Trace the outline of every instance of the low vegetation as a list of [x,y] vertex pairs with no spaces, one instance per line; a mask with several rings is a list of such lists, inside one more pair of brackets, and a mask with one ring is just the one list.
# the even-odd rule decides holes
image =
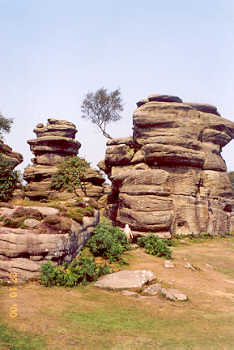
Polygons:
[[122,254],[130,248],[126,237],[118,227],[112,226],[108,220],[102,220],[94,230],[94,234],[87,243],[81,254],[70,263],[64,263],[57,266],[50,262],[44,263],[41,268],[41,284],[47,287],[58,286],[74,287],[81,284],[84,285],[97,280],[101,276],[114,271],[107,263],[98,263],[95,261],[95,257],[100,257],[112,263],[117,261],[121,263],[122,261]]
[[130,246],[127,239],[125,235],[119,227],[111,225],[111,224],[106,218],[97,225],[93,232],[93,235],[87,243],[86,245],[95,256],[99,256],[105,259],[108,259],[110,263],[121,260],[121,257],[124,252],[130,249]]
[[168,240],[164,240],[152,234],[149,235],[145,237],[144,237],[142,237],[138,238],[137,243],[140,247],[144,247],[146,252],[149,254],[160,257],[164,257],[168,259],[172,258],[171,257],[171,250],[168,246],[172,243]]
[[39,336],[24,334],[13,329],[9,329],[5,324],[1,323],[0,324],[0,349],[7,350],[22,350],[20,349],[29,350],[34,350],[45,349],[45,343],[43,339]]
[[[12,304],[12,300],[9,296],[9,287],[0,287],[0,350],[69,350],[73,349],[96,350],[195,350],[211,350],[218,349],[233,350],[234,338],[233,328],[234,324],[233,284],[234,270],[234,237],[229,236],[223,239],[209,240],[194,244],[193,240],[188,240],[188,246],[179,245],[173,248],[173,256],[175,260],[175,268],[167,269],[163,266],[161,258],[147,254],[143,249],[136,249],[128,251],[130,265],[130,269],[140,270],[146,268],[153,271],[161,283],[168,283],[167,287],[178,289],[188,295],[190,301],[186,303],[172,302],[160,296],[148,297],[144,296],[134,297],[125,297],[122,293],[99,289],[90,284],[84,288],[81,284],[74,289],[61,287],[45,288],[35,282],[18,287],[18,294],[17,301],[19,312],[15,320],[8,317],[9,308]],[[184,267],[187,261],[194,266],[200,267],[201,271],[194,271]]]
[[58,266],[54,265],[50,261],[42,265],[41,270],[41,284],[47,287],[58,286],[73,287],[77,286],[81,284],[86,285],[90,282],[96,281],[99,277],[108,273],[113,272],[109,266],[102,266],[96,263],[93,255],[86,250],[84,250],[80,256],[76,258],[70,263],[64,263]]
[[7,201],[11,199],[12,195],[13,192],[19,179],[19,174],[17,171],[13,170],[12,163],[8,160],[5,158],[3,154],[0,154],[0,201]]

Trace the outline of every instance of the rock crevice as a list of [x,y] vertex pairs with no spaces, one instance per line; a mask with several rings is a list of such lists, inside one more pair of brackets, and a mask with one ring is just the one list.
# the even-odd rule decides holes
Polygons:
[[106,212],[113,220],[122,226],[128,223],[136,236],[149,232],[166,236],[208,233],[212,235],[225,234],[233,230],[231,226],[232,218],[232,213],[224,208],[232,207],[232,187],[227,172],[226,164],[221,155],[222,148],[234,138],[234,123],[221,117],[216,107],[207,104],[183,103],[179,97],[166,95],[152,95],[136,103],[138,107],[133,115],[133,137],[114,139],[107,143],[105,162],[101,164],[112,183],[112,192],[109,196],[109,204]]

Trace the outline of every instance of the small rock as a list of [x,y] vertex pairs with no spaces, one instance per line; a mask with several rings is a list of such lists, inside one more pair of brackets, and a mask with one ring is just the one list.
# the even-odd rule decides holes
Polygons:
[[44,257],[42,256],[30,256],[30,260],[35,261],[40,261],[44,259]]
[[223,281],[229,283],[234,284],[234,281],[232,280],[225,280]]
[[140,247],[136,244],[134,243],[130,245],[131,249],[136,249]]
[[135,292],[129,291],[127,290],[123,290],[121,293],[122,295],[127,296],[132,296],[139,295]]
[[184,267],[188,269],[190,269],[194,271],[196,271],[196,268],[191,264],[190,263],[186,263]]
[[40,212],[42,216],[57,215],[59,215],[59,210],[55,208],[51,207],[42,207],[34,206],[32,207],[28,206],[27,208],[35,209],[36,210]]
[[38,123],[36,127],[37,128],[43,128],[44,127],[43,123]]
[[166,102],[173,102],[182,103],[183,101],[179,97],[170,95],[155,94],[151,94],[153,95],[148,96],[148,99],[151,103],[151,101]]
[[205,266],[210,269],[214,269],[214,267],[212,265],[208,264],[205,265]]
[[40,223],[40,221],[35,219],[27,219],[24,221],[24,225],[30,228],[34,228],[38,226]]
[[162,288],[161,291],[162,295],[166,297],[168,299],[172,301],[187,301],[188,299],[188,297],[184,294],[177,290],[173,289],[168,289]]
[[159,291],[160,293],[162,288],[161,285],[158,283],[154,284],[153,284],[149,286],[145,289],[144,290],[142,293],[143,295],[147,295],[152,296],[159,294]]
[[164,267],[167,268],[174,268],[175,266],[173,262],[169,260],[165,260],[164,263]]

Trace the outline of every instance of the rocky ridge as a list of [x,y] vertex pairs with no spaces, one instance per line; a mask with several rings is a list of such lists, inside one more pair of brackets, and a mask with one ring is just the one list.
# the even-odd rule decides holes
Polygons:
[[152,232],[161,237],[168,238],[172,235],[183,235],[208,233],[212,235],[218,234],[222,235],[234,231],[232,209],[233,204],[231,183],[228,176],[225,162],[221,155],[222,148],[234,138],[234,123],[221,117],[216,107],[207,104],[189,103],[183,103],[179,97],[166,95],[150,95],[149,97],[138,102],[138,107],[133,115],[133,137],[114,139],[107,142],[105,161],[99,163],[100,168],[106,172],[112,183],[112,191],[108,198],[108,205],[107,214],[121,226],[128,224],[136,236],[143,235]]

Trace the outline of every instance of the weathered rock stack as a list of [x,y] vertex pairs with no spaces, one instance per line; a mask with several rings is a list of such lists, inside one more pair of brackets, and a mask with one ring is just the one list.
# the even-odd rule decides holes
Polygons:
[[23,159],[23,157],[20,153],[14,152],[13,153],[12,148],[7,145],[1,140],[0,141],[0,154],[4,156],[3,157],[11,163],[13,169],[21,163],[22,163]]
[[133,116],[133,137],[109,140],[107,146],[104,169],[112,182],[112,193],[109,197],[109,214],[115,222],[121,225],[129,224],[135,235],[143,235],[152,232],[165,238],[175,234],[180,235],[208,233],[212,235],[219,234],[225,234],[231,231],[232,212],[232,187],[226,169],[226,165],[221,156],[222,148],[234,138],[234,123],[221,117],[214,106],[202,104],[184,103],[179,97],[164,95],[152,95],[137,103],[137,108]]
[[[23,162],[23,157],[20,153],[14,152],[13,153],[12,148],[7,145],[1,140],[0,141],[0,154],[8,161],[12,168],[12,170],[16,167],[21,163]],[[20,182],[19,181],[16,185],[16,187],[13,192],[12,195],[13,198],[23,198],[24,196],[24,194],[22,190],[22,186]]]
[[32,159],[33,165],[26,168],[24,172],[24,178],[28,183],[25,188],[26,192],[25,195],[31,199],[47,198],[53,191],[51,189],[51,176],[57,172],[57,164],[63,160],[67,156],[77,155],[78,151],[81,146],[79,142],[75,140],[75,135],[77,131],[75,125],[69,122],[61,120],[48,119],[48,124],[45,126],[40,122],[34,130],[37,136],[37,139],[28,140],[31,150],[36,157]]
[[[77,132],[76,126],[72,123],[64,120],[48,119],[48,124],[45,126],[40,122],[34,130],[37,136],[37,139],[28,140],[31,150],[36,157],[32,159],[33,165],[26,168],[24,174],[24,178],[28,183],[25,188],[25,195],[31,199],[38,199],[51,197],[55,198],[60,195],[51,189],[51,176],[56,173],[58,169],[58,164],[68,156],[77,155],[81,144],[74,139]],[[103,187],[102,185],[105,180],[98,171],[90,168],[87,171],[84,181],[86,181],[86,193],[88,197],[94,197],[98,199],[103,194]],[[83,192],[81,195],[85,195]]]

